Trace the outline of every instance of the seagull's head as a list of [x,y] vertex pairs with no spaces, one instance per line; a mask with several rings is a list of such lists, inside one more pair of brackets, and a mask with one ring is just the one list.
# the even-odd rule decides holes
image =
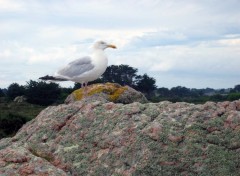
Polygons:
[[94,49],[99,49],[103,50],[107,48],[112,48],[116,49],[117,47],[115,45],[106,43],[107,42],[101,41],[97,41],[93,46]]

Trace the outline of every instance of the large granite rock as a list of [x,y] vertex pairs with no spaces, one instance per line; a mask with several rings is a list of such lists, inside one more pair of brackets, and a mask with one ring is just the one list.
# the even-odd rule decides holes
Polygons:
[[17,103],[21,103],[26,102],[27,98],[24,96],[19,96],[15,97],[13,101]]
[[162,175],[166,176],[179,175],[218,175],[222,176],[229,175],[239,175],[240,171],[240,101],[216,103],[211,102],[201,105],[197,105],[185,103],[174,103],[166,102],[141,104],[137,102],[130,104],[117,104],[103,100],[99,100],[95,101],[87,99],[69,104],[48,107],[44,110],[33,120],[24,125],[14,137],[0,140],[0,176],[32,175],[69,176],[94,175],[99,176],[122,175],[126,176],[135,175],[149,176],[154,175]]

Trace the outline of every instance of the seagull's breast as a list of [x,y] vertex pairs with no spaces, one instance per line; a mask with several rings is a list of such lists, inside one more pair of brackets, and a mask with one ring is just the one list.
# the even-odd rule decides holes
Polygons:
[[82,75],[81,74],[81,79],[82,81],[87,82],[95,80],[101,76],[105,71],[107,67],[108,63],[108,60],[106,56],[103,52],[102,50],[100,51],[95,51],[91,56],[91,62],[94,66],[94,68],[87,72]]
[[101,51],[96,53],[91,57],[93,58],[92,62],[93,60],[94,69],[95,73],[100,76],[104,73],[106,69],[108,64],[108,60],[106,56],[103,52],[104,51]]

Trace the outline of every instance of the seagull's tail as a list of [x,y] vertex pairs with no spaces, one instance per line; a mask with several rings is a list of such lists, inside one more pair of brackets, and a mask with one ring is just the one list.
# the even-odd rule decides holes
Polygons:
[[45,81],[68,81],[68,80],[64,78],[56,77],[47,75],[43,77],[38,78]]

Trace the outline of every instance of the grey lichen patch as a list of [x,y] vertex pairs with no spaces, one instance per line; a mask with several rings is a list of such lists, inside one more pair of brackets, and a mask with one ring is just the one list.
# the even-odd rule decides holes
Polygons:
[[[26,165],[19,163],[19,159],[9,159],[9,157],[18,156],[18,152],[13,152],[8,148],[23,146],[27,149],[29,146],[28,156],[35,159],[30,159],[32,166],[38,168],[42,167],[42,163],[49,163],[49,168],[55,168],[54,172],[59,173],[59,169],[67,175],[165,175],[169,176],[176,175],[199,175],[203,176],[218,175],[239,175],[240,170],[239,157],[240,144],[239,111],[236,107],[240,106],[240,101],[230,107],[230,103],[209,103],[205,105],[195,105],[184,103],[173,103],[167,102],[140,104],[142,103],[122,104],[117,104],[100,100],[94,101],[90,101],[86,100],[62,106],[51,107],[44,111],[30,124],[25,125],[17,136],[17,140],[4,140],[0,142],[0,147],[4,148],[0,152],[0,171],[10,171],[9,167],[5,167],[7,162],[5,161],[18,161],[17,165],[11,162],[11,170],[18,175],[19,167],[23,167]],[[24,159],[25,164],[30,164],[28,160]],[[63,126],[58,130],[59,124]]]
[[79,145],[75,144],[77,145],[73,145],[68,147],[64,147],[63,150],[64,152],[68,152],[75,149],[78,149]]
[[146,104],[146,105],[144,109],[143,113],[152,118],[150,119],[153,120],[161,113],[159,112],[161,112],[158,106],[153,103],[150,103]]

